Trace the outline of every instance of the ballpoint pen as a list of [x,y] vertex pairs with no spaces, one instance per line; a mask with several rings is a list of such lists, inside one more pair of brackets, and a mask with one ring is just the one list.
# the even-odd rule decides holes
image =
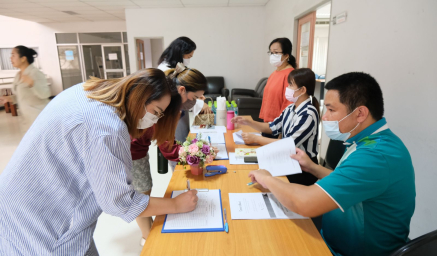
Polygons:
[[227,222],[227,218],[226,209],[224,209],[225,221],[225,230],[227,234],[229,231],[228,223]]
[[256,184],[258,182],[251,182],[246,185],[250,186]]
[[212,145],[211,142],[210,136],[208,136],[208,138],[210,146]]
[[187,178],[187,190],[190,191],[190,182]]

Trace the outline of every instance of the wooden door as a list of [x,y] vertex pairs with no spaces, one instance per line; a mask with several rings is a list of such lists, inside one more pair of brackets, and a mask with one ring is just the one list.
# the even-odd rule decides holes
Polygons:
[[313,53],[314,43],[314,37],[316,18],[316,10],[303,17],[299,19],[298,24],[298,30],[297,53],[297,64],[298,68],[312,68]]
[[144,41],[140,39],[136,39],[137,59],[138,70],[146,68],[145,65],[144,47]]

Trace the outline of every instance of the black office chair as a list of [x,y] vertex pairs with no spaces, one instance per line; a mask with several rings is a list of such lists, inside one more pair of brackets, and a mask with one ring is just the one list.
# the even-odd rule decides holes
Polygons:
[[435,230],[408,242],[408,243],[392,253],[391,256],[433,256],[437,255],[437,230]]
[[213,101],[216,101],[216,98],[220,96],[224,97],[227,99],[229,95],[229,90],[225,87],[224,78],[220,76],[214,76],[210,77],[206,77],[208,83],[207,87],[208,87],[204,95],[207,99],[208,97],[213,99]]
[[238,107],[238,115],[249,115],[253,118],[252,119],[259,122],[263,122],[263,120],[259,118],[260,111],[262,103],[262,98],[238,98],[236,102]]
[[268,77],[264,77],[259,80],[254,90],[250,89],[239,88],[233,89],[231,91],[231,101],[237,101],[238,98],[262,98],[264,89],[266,85]]
[[343,143],[345,143],[342,141],[334,140],[330,140],[327,150],[324,163],[323,166],[324,166],[333,170],[335,169],[338,163],[342,157],[345,151],[346,147]]

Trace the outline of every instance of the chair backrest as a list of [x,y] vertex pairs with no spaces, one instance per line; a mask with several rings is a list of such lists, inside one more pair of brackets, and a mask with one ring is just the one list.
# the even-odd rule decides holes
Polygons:
[[325,165],[326,167],[326,163],[330,168],[335,169],[338,163],[343,155],[345,151],[346,147],[343,143],[343,141],[334,140],[330,140],[327,150],[326,156],[325,159]]
[[263,78],[263,81],[261,82],[259,87],[258,90],[255,91],[257,92],[259,97],[261,98],[263,97],[263,93],[266,85],[267,83],[268,78],[267,77]]
[[437,255],[437,230],[431,232],[412,240],[402,247],[397,250],[390,255],[392,256],[426,256]]
[[222,89],[225,87],[224,81],[224,77],[220,76],[209,76],[211,77],[206,77],[208,83],[207,87],[208,87],[206,92],[204,93],[207,94],[221,94]]
[[260,87],[263,82],[266,78],[261,78],[258,82],[254,90],[254,91],[258,93],[260,91]]

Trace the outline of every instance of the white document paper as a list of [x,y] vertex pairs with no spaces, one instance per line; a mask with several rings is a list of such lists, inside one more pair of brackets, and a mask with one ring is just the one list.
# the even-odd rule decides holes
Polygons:
[[118,59],[117,54],[118,53],[110,53],[108,54],[109,60],[117,60]]
[[213,147],[217,147],[217,148],[219,151],[217,155],[214,160],[225,160],[229,159],[226,147],[226,144],[212,144]]
[[236,157],[235,152],[230,152],[229,155],[229,161],[231,165],[255,165],[258,163],[245,163],[244,161],[244,157]]
[[[177,232],[178,229],[181,232],[198,232],[203,230],[208,231],[212,231],[215,229],[222,229],[224,228],[222,212],[220,190],[210,190],[206,192],[197,192],[198,202],[195,210],[187,213],[167,214],[166,220],[162,232]],[[172,198],[174,198],[186,191],[173,191]]]
[[234,219],[309,219],[306,217],[304,217],[289,210],[280,203],[272,193],[229,193],[229,199],[231,211],[231,217],[234,221]]
[[[242,136],[243,131],[241,130],[237,132],[235,132],[233,133],[233,137],[235,144],[239,145],[243,145],[245,144],[243,139]],[[255,132],[251,133],[252,134],[254,134],[258,136],[262,136],[261,135],[260,133],[253,133]]]
[[290,157],[291,154],[296,154],[295,144],[293,138],[285,138],[256,149],[259,169],[265,169],[270,172],[274,176],[283,176],[293,174],[302,173],[301,167],[298,162]]
[[202,136],[201,135],[202,140],[209,142],[208,136],[211,140],[211,143],[214,144],[224,144],[225,142],[224,134],[222,133],[205,133],[201,132],[197,134],[198,138],[200,133]]
[[227,131],[226,127],[224,126],[213,126],[207,129],[205,128],[200,128],[200,126],[191,126],[190,132],[193,133],[226,133]]

